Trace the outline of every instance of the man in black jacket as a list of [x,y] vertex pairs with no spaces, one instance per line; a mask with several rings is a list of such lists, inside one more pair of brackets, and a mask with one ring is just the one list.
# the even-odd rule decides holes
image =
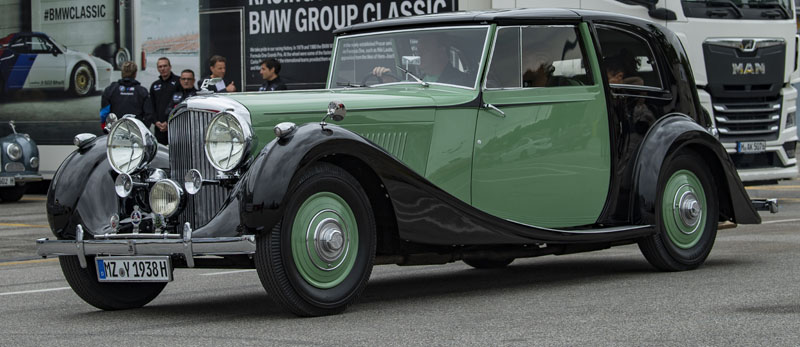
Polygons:
[[194,86],[195,79],[194,72],[189,69],[181,71],[180,82],[180,86],[173,94],[167,108],[163,115],[164,119],[167,120],[169,115],[175,107],[188,98],[192,96],[195,96],[198,90]]
[[279,75],[281,68],[280,62],[272,57],[261,62],[260,73],[264,82],[259,89],[259,91],[266,91],[287,90],[287,86],[282,81]]
[[167,145],[167,124],[165,120],[161,120],[160,114],[163,114],[170,102],[173,94],[179,87],[179,77],[171,72],[171,64],[168,58],[162,57],[157,60],[157,67],[159,74],[159,78],[151,84],[149,91],[156,117],[154,120],[155,128],[155,135],[159,143]]
[[226,58],[218,55],[213,55],[209,60],[209,69],[211,74],[207,77],[198,81],[197,88],[200,89],[204,80],[218,78],[223,80],[221,82],[208,86],[208,90],[216,93],[233,92],[237,91],[233,81],[232,81],[226,85],[224,79],[226,71]]
[[153,105],[147,89],[141,85],[135,78],[137,73],[138,68],[136,64],[130,61],[122,64],[121,73],[122,79],[114,82],[105,89],[101,98],[101,109],[100,114],[102,126],[104,128],[107,115],[110,113],[114,113],[120,118],[128,114],[132,114],[149,128],[154,114]]

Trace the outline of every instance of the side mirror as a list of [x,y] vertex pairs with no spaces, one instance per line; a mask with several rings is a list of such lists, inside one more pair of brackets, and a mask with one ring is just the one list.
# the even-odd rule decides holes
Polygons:
[[329,118],[337,122],[343,120],[346,114],[346,108],[344,104],[340,102],[336,101],[330,101],[328,108],[328,112],[320,123],[321,128],[324,130],[327,124],[325,121]]

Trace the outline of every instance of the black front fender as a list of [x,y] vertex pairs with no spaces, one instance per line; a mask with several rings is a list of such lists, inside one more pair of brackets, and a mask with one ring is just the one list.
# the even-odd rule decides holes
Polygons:
[[[107,145],[107,136],[100,136],[89,144],[71,153],[60,166],[56,172],[48,190],[46,210],[51,231],[59,239],[74,239],[76,226],[80,223],[88,233],[98,233],[109,225],[111,215],[118,212],[118,198],[114,189],[114,181],[117,175],[108,162],[106,153]],[[168,167],[168,155],[166,147],[159,146],[158,153],[149,166],[163,168]]]
[[631,220],[638,224],[654,224],[657,201],[659,175],[662,167],[671,157],[686,147],[701,153],[717,179],[718,191],[726,196],[728,205],[722,206],[725,202],[721,201],[721,208],[728,209],[728,217],[734,222],[741,224],[759,224],[761,219],[751,203],[748,195],[728,154],[718,140],[702,127],[685,115],[673,114],[660,119],[648,132],[638,153],[633,175],[634,181],[633,199],[635,206]]

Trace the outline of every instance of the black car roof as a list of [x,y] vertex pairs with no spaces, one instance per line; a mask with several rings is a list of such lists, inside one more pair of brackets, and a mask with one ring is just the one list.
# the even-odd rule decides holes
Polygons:
[[647,23],[653,23],[633,17],[598,11],[551,8],[543,8],[541,9],[511,9],[480,11],[463,11],[395,18],[356,24],[334,31],[338,35],[349,33],[403,27],[415,27],[460,24],[484,24],[488,23],[507,24],[524,24],[531,21],[542,22],[553,21],[562,22],[579,21],[589,19],[607,20],[611,19],[618,20],[642,26]]

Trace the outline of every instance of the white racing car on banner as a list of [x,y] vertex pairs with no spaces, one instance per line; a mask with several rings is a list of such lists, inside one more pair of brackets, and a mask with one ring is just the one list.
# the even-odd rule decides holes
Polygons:
[[56,42],[46,34],[34,32],[22,32],[12,34],[0,39],[0,94],[21,89],[57,89],[69,91],[76,96],[85,96],[100,90],[109,84],[111,80],[112,66],[103,60],[85,53],[72,50]]

